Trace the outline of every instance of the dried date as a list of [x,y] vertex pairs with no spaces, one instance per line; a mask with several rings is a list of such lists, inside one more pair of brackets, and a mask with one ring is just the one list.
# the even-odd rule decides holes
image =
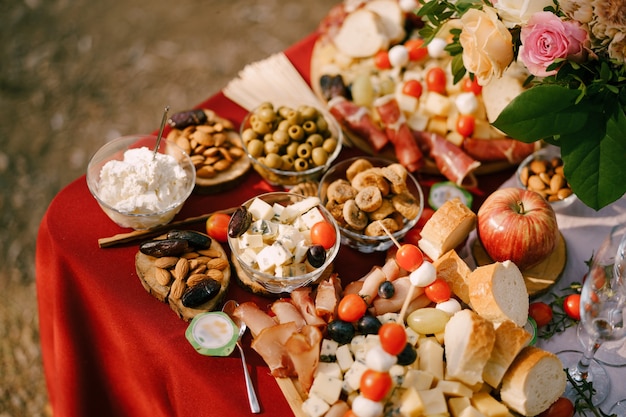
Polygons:
[[146,255],[156,257],[158,258],[168,256],[179,256],[190,250],[190,245],[188,241],[184,239],[161,239],[157,240],[152,240],[141,243],[139,247],[140,252]]

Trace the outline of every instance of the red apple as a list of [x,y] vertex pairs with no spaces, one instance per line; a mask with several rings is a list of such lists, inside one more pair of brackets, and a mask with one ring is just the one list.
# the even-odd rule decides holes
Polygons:
[[559,231],[555,214],[550,204],[539,193],[519,188],[505,188],[496,191],[489,196],[481,206],[477,214],[477,228],[478,236],[485,250],[494,261],[500,261],[511,260],[523,271],[539,263],[548,257],[555,249],[559,236]]

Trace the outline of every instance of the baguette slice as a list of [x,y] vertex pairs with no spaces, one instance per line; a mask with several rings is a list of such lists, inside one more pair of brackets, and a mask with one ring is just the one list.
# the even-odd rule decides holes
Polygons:
[[497,262],[479,267],[470,273],[468,278],[470,305],[481,316],[496,323],[512,320],[517,326],[523,327],[526,323],[528,318],[529,298],[523,276],[518,267],[512,262],[507,260],[503,262]]
[[455,295],[464,303],[470,305],[469,294],[468,278],[471,270],[465,261],[459,257],[458,253],[454,249],[449,251],[437,259],[433,264],[437,272],[437,276],[443,278],[449,285]]
[[440,207],[426,223],[423,228],[421,234],[421,238],[418,243],[419,248],[432,260],[435,261],[443,254],[455,248],[463,242],[476,225],[476,216],[458,197],[447,201]]
[[333,42],[340,52],[352,58],[364,58],[372,56],[382,49],[386,49],[389,43],[389,39],[387,38],[384,25],[379,15],[370,10],[362,8],[356,10],[348,15],[345,19],[337,35],[333,38]]
[[502,402],[511,409],[525,416],[534,416],[544,411],[562,395],[566,386],[566,378],[563,365],[556,355],[552,353],[533,346],[528,346],[521,351],[504,375],[500,392]]
[[530,341],[533,336],[523,328],[518,326],[511,321],[505,321],[496,327],[495,333],[496,337],[494,346],[492,350],[491,355],[483,371],[483,378],[486,383],[495,388],[498,387],[506,371],[519,353]]
[[463,309],[452,316],[446,325],[444,331],[446,366],[446,374],[448,378],[460,381],[470,386],[483,382],[483,369],[491,356],[491,352],[495,342],[495,331],[492,323],[469,309]]

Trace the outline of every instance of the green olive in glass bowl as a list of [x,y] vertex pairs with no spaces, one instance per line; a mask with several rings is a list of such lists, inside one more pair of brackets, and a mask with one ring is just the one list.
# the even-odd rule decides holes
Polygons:
[[244,148],[252,163],[253,168],[271,185],[284,187],[288,189],[305,182],[316,182],[337,158],[341,150],[343,134],[335,118],[326,110],[308,105],[293,107],[265,102],[247,114],[242,123],[240,132]]

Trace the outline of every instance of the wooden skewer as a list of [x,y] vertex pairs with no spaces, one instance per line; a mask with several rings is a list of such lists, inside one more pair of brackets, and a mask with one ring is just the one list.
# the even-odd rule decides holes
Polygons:
[[144,239],[157,236],[165,232],[179,227],[202,222],[207,220],[211,215],[219,213],[231,214],[239,207],[233,207],[222,210],[220,210],[198,216],[192,217],[147,230],[142,230],[119,234],[105,238],[99,238],[98,243],[100,248],[106,248],[115,246],[120,244],[132,242],[140,239]]

